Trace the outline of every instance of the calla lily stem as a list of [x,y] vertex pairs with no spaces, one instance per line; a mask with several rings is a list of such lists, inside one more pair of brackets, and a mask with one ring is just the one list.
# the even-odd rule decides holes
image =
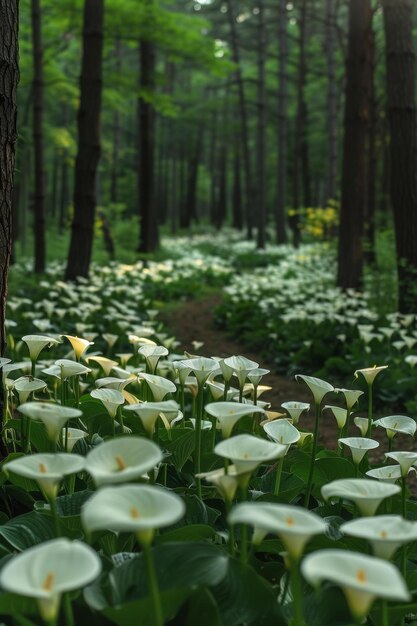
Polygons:
[[320,410],[320,403],[315,402],[315,417],[313,439],[311,456],[309,472],[306,491],[304,505],[307,509],[309,503],[313,481],[315,460],[317,445],[318,433]]
[[[204,391],[204,386],[199,384],[198,388],[197,403],[197,407],[195,427],[195,473],[198,474],[200,473],[201,460],[201,430],[203,409]],[[197,477],[196,480],[198,497],[202,499],[201,479]]]
[[371,437],[372,425],[373,403],[373,383],[368,383],[368,426],[366,434],[366,437]]
[[75,626],[74,618],[70,594],[65,592],[63,601],[65,617],[66,622],[66,626]]
[[142,544],[146,568],[150,594],[154,610],[155,622],[155,626],[164,626],[164,621],[163,614],[158,584],[152,552],[150,546],[145,544]]
[[301,579],[299,569],[299,562],[295,559],[291,561],[291,586],[293,598],[293,621],[291,622],[291,626],[305,626],[305,623],[303,615],[303,597],[302,592]]
[[283,468],[284,461],[284,457],[283,457],[278,460],[276,475],[274,489],[274,495],[278,495],[279,494],[281,479]]

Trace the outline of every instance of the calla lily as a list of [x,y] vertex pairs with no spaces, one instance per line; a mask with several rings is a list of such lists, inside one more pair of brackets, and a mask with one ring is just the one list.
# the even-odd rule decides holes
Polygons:
[[243,356],[232,356],[224,359],[224,363],[231,368],[232,368],[235,374],[238,379],[240,388],[242,389],[244,385],[245,381],[247,377],[250,372],[259,368],[259,364]]
[[145,402],[133,404],[125,407],[125,410],[132,411],[138,415],[141,420],[144,427],[148,434],[152,437],[155,427],[156,421],[161,413],[167,414],[165,413],[171,414],[173,419],[178,415],[179,407],[175,401],[169,400],[168,401],[156,402]]
[[68,428],[67,441],[67,451],[71,453],[73,449],[77,442],[87,437],[88,433],[80,429],[72,428]]
[[338,440],[339,444],[346,446],[350,449],[352,456],[353,461],[355,465],[359,465],[359,464],[365,455],[367,451],[377,448],[379,446],[379,442],[375,441],[375,440],[363,437],[349,437],[347,438],[341,438]]
[[187,379],[191,371],[191,367],[185,364],[186,362],[187,361],[183,361],[179,360],[181,361],[175,361],[174,365],[176,370],[178,373],[178,378],[181,385],[185,385]]
[[300,438],[300,432],[286,419],[278,419],[264,424],[263,429],[272,440],[282,445],[286,445],[286,452],[287,452],[291,444],[297,443]]
[[30,418],[44,423],[49,439],[56,442],[58,439],[62,429],[68,421],[70,419],[82,417],[82,412],[75,408],[64,406],[50,402],[28,402],[18,406],[19,412]]
[[200,386],[204,384],[211,373],[219,367],[218,363],[214,359],[203,357],[188,359],[182,361],[183,367],[189,368],[189,371],[193,372]]
[[71,541],[65,538],[59,538],[36,545],[15,556],[4,565],[0,573],[0,585],[5,590],[19,595],[36,599],[42,619],[48,623],[55,623],[59,615],[61,597],[63,593],[84,587],[94,580],[101,572],[101,561],[94,549],[79,541]]
[[327,409],[331,411],[337,422],[337,423],[339,430],[343,429],[344,425],[345,426],[348,414],[348,410],[340,407],[328,405],[323,406],[323,410]]
[[200,474],[196,477],[204,479],[208,482],[214,484],[217,489],[226,502],[231,503],[236,493],[238,482],[236,467],[232,465],[229,465],[226,474],[225,468],[221,468]]
[[103,388],[113,389],[117,390],[121,392],[125,389],[126,386],[130,384],[136,380],[136,376],[132,375],[131,377],[125,379],[114,377],[106,377],[98,379],[94,382],[97,388]]
[[289,505],[285,505],[261,502],[244,502],[235,506],[227,519],[232,524],[247,524],[255,527],[255,542],[260,542],[266,534],[271,533],[278,535],[292,559],[298,561],[302,554],[306,544],[312,536],[326,532],[327,525],[325,521],[313,513],[300,507]]
[[87,374],[91,372],[91,369],[80,363],[67,359],[60,359],[55,362],[55,367],[59,368],[59,372],[58,377],[64,380],[70,378],[74,376],[79,376]]
[[130,481],[140,477],[154,468],[162,461],[162,453],[158,446],[148,439],[132,436],[123,436],[108,440],[91,450],[86,457],[86,469],[93,477],[96,486]]
[[36,481],[48,498],[55,498],[58,492],[60,482],[65,476],[77,473],[83,470],[85,466],[85,458],[79,455],[63,453],[47,454],[40,453],[17,458],[5,463],[2,467],[2,471],[11,472],[16,474]]
[[[401,467],[398,465],[388,465],[378,468],[374,468],[366,472],[366,475],[377,480],[389,483],[394,483],[401,478]],[[414,468],[410,468],[410,472],[411,470]]]
[[26,343],[29,351],[31,361],[33,362],[37,360],[40,353],[45,347],[59,344],[58,340],[51,337],[40,335],[27,335],[22,337],[22,341]]
[[138,375],[138,380],[145,380],[149,387],[151,391],[153,396],[154,402],[158,403],[162,401],[167,394],[171,393],[175,393],[176,389],[175,384],[171,381],[159,376],[143,373]]
[[[208,420],[202,420],[201,423],[201,430],[211,430],[213,426],[212,422]],[[195,430],[196,426],[197,420],[194,418],[190,418],[190,422]]]
[[416,421],[410,417],[399,415],[394,415],[390,416],[387,416],[374,421],[373,424],[386,429],[387,437],[392,440],[396,433],[400,433],[405,434],[412,436],[415,434],[417,427]]
[[350,520],[340,526],[340,530],[345,534],[366,539],[371,545],[375,556],[386,559],[391,559],[396,550],[402,545],[417,540],[417,522],[408,521],[397,515],[382,515],[371,518]]
[[253,405],[249,405],[235,402],[216,402],[205,405],[205,412],[218,420],[224,438],[230,437],[234,426],[242,417],[256,413],[264,413],[263,409]]
[[30,377],[21,377],[14,382],[14,389],[18,392],[19,398],[19,403],[24,404],[29,397],[31,393],[42,390],[46,389],[47,386],[45,382],[39,379],[34,378]]
[[409,470],[417,461],[417,452],[400,451],[398,452],[391,452],[385,453],[385,457],[392,459],[398,463],[399,463],[401,470],[401,475],[403,478],[407,476]]
[[119,335],[117,335],[109,333],[103,333],[102,336],[105,340],[110,349],[114,346],[119,337]]
[[311,432],[300,431],[300,437],[297,443],[297,448],[301,448],[313,439],[313,433]]
[[144,345],[139,348],[138,353],[144,357],[148,368],[148,371],[152,374],[154,374],[156,370],[158,362],[161,357],[168,355],[168,350],[163,346],[156,346]]
[[365,436],[368,430],[368,418],[357,416],[353,419],[355,426],[357,426],[359,429],[363,438]]
[[99,530],[111,530],[117,532],[134,532],[139,540],[147,545],[151,543],[155,530],[173,524],[183,517],[185,510],[185,505],[179,496],[165,489],[148,485],[123,485],[115,487],[104,487],[94,494],[83,506],[81,516],[83,526],[90,533]]
[[365,380],[368,385],[372,385],[377,375],[383,370],[389,368],[386,364],[385,366],[378,366],[380,367],[375,366],[370,368],[365,368],[356,370],[354,374],[355,378],[357,378],[359,373],[363,376]]
[[335,388],[335,392],[339,394],[340,392],[344,395],[347,411],[351,411],[352,409],[358,401],[360,397],[364,392],[360,390],[351,390],[340,388]]
[[78,362],[90,345],[94,344],[90,341],[79,337],[68,335],[60,335],[66,338],[70,343],[74,351],[75,357]]
[[226,383],[229,383],[232,377],[234,372],[234,368],[228,365],[225,361],[225,359],[221,359],[218,363],[219,367],[220,367],[223,378]]
[[329,581],[341,587],[344,593],[351,612],[354,618],[359,621],[367,615],[374,600],[379,597],[390,600],[407,601],[411,598],[405,583],[396,567],[385,560],[344,550],[329,549],[316,552],[306,556],[301,565],[302,574],[311,585],[317,587],[322,581]]
[[321,379],[314,377],[303,375],[296,375],[295,377],[297,381],[300,379],[306,383],[313,395],[316,404],[320,404],[325,395],[330,392],[334,391],[334,387],[329,383]]
[[262,377],[270,373],[270,370],[265,369],[261,368],[257,368],[252,370],[248,372],[247,379],[256,387],[257,387],[261,381]]
[[298,424],[301,415],[304,411],[308,411],[310,408],[310,404],[302,402],[286,402],[282,404],[281,403],[281,407],[285,409],[288,413],[294,424]]
[[277,458],[283,454],[285,454],[286,446],[271,442],[246,434],[241,434],[222,441],[215,446],[214,451],[217,455],[231,460],[235,466],[238,474],[246,472],[250,473],[260,465]]
[[94,355],[86,358],[86,359],[89,364],[91,360],[96,363],[101,367],[104,372],[105,376],[109,376],[113,368],[118,365],[118,362],[102,356]]
[[111,418],[115,418],[118,408],[124,404],[125,400],[123,394],[119,391],[115,389],[102,388],[92,390],[90,396],[101,401],[105,407],[108,413]]
[[323,486],[321,490],[322,495],[325,500],[333,497],[344,498],[353,501],[363,516],[370,516],[374,515],[378,507],[383,500],[400,492],[400,487],[396,485],[384,483],[366,479],[337,479]]

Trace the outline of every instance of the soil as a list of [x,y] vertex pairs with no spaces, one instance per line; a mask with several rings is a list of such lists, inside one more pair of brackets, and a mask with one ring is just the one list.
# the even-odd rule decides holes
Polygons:
[[[284,412],[280,405],[284,402],[291,401],[309,402],[312,406],[312,396],[304,383],[299,383],[294,379],[284,377],[273,372],[273,366],[264,361],[258,354],[248,351],[237,338],[232,338],[225,332],[215,328],[213,319],[216,307],[220,305],[222,300],[221,294],[215,293],[203,298],[183,302],[174,308],[161,313],[161,319],[170,331],[180,343],[180,349],[201,356],[211,357],[215,356],[223,358],[234,355],[243,355],[258,363],[261,367],[272,371],[262,379],[262,383],[273,388],[262,394],[262,400],[270,402],[272,411]],[[336,449],[337,427],[334,418],[325,412],[320,420],[319,441],[330,449]],[[371,436],[380,442],[380,447],[368,458],[372,464],[384,462],[384,453],[387,449],[385,429],[375,428]],[[409,437],[396,435],[394,442],[394,450],[400,450],[412,449],[414,441]],[[303,430],[312,431],[313,427],[312,410],[309,415],[301,416],[299,427]],[[353,425],[349,436],[360,436],[358,429]],[[204,343],[197,350],[193,342]],[[329,402],[336,403],[333,397]]]

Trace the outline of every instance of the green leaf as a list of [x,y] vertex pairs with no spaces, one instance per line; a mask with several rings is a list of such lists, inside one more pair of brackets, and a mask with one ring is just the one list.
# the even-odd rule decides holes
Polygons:
[[155,538],[155,544],[165,543],[169,541],[196,541],[214,538],[215,532],[212,527],[202,524],[195,524],[193,525],[187,525],[164,533]]
[[190,429],[182,429],[185,431],[181,436],[170,442],[166,442],[166,447],[173,455],[172,459],[177,469],[181,471],[186,462],[194,452],[195,444],[195,432]]
[[0,526],[0,536],[9,544],[18,551],[22,551],[30,547],[54,538],[55,536],[53,521],[51,516],[34,511],[18,516],[10,520],[6,523]]

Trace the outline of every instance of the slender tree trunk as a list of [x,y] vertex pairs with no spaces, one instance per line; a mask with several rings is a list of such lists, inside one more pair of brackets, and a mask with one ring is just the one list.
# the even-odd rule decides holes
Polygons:
[[200,124],[197,130],[197,136],[195,142],[194,149],[191,153],[188,165],[188,171],[185,202],[181,208],[180,221],[180,227],[183,228],[188,229],[192,220],[197,220],[197,199],[198,177],[200,157],[203,152],[204,130],[203,124]]
[[282,244],[287,242],[286,225],[285,227],[287,175],[288,132],[287,113],[287,61],[288,55],[287,32],[287,0],[279,0],[279,69],[278,110],[278,156],[277,179],[277,199],[275,220],[276,228],[276,243]]
[[243,226],[242,203],[241,182],[241,167],[239,149],[239,144],[237,141],[235,146],[234,165],[233,190],[232,194],[233,196],[233,227],[239,230],[242,230]]
[[245,174],[245,199],[247,230],[247,237],[250,241],[253,236],[253,210],[252,208],[253,200],[252,179],[251,174],[252,170],[251,165],[249,138],[249,133],[244,85],[242,76],[239,46],[236,24],[236,16],[234,0],[227,0],[227,4],[231,38],[232,56],[233,60],[236,65],[235,73],[238,92],[242,142],[243,158]]
[[69,198],[68,171],[68,151],[65,149],[62,156],[61,171],[61,178],[60,201],[59,222],[58,227],[58,231],[61,236],[64,232],[67,220],[67,213]]
[[372,20],[370,0],[351,0],[349,7],[349,34],[347,63],[343,155],[341,212],[339,234],[337,285],[343,289],[360,287],[362,282],[364,217],[366,186],[366,143],[369,114],[370,88],[370,39]]
[[[119,162],[119,157],[121,133],[121,118],[120,113],[117,109],[113,115],[113,140],[112,151],[111,174],[110,197],[110,202],[115,204],[118,200],[118,184]],[[120,75],[122,71],[122,46],[120,38],[117,38],[115,45],[115,58],[116,60],[115,67],[117,75]]]
[[142,95],[139,100],[139,174],[138,178],[139,190],[140,224],[140,235],[138,251],[142,253],[154,252],[159,246],[158,222],[156,211],[155,186],[155,174],[154,170],[155,158],[155,112],[152,105],[147,99],[147,95],[155,89],[155,52],[154,45],[151,41],[143,39],[139,43],[140,63],[140,91]]
[[34,202],[34,271],[38,273],[45,271],[46,244],[45,239],[45,180],[43,134],[43,90],[44,86],[43,71],[40,0],[32,0],[32,29],[33,51],[33,130],[34,152],[35,183]]
[[80,104],[78,114],[78,150],[75,167],[74,196],[74,215],[72,225],[71,239],[66,271],[66,279],[73,280],[80,276],[84,277],[88,275],[91,259],[93,242],[96,199],[96,186],[97,170],[100,157],[100,117],[101,107],[103,28],[104,0],[84,0],[83,52],[80,85]]
[[377,171],[377,118],[378,112],[377,108],[375,84],[375,34],[371,28],[370,41],[370,53],[371,57],[370,62],[370,97],[368,139],[367,180],[366,213],[366,259],[370,264],[374,264],[376,260],[375,242],[376,234],[376,193]]
[[335,36],[336,32],[335,27],[336,16],[335,11],[335,0],[326,0],[326,51],[328,82],[327,103],[327,165],[325,195],[324,200],[326,202],[330,199],[335,199],[337,194],[336,191],[338,163],[338,90],[336,70],[335,51]]
[[217,199],[218,173],[216,165],[216,160],[218,131],[217,108],[214,108],[211,115],[210,141],[209,146],[209,169],[211,181],[210,188],[210,206],[209,208],[210,220],[213,225],[216,223],[216,214],[217,208],[216,203]]
[[53,152],[52,175],[52,183],[50,199],[50,215],[52,220],[55,221],[57,210],[58,187],[59,171],[60,163],[59,152],[56,148]]
[[257,151],[257,208],[258,216],[257,223],[257,247],[261,249],[265,248],[266,242],[266,236],[265,232],[266,224],[266,80],[265,71],[267,48],[264,0],[258,0],[258,116]]
[[416,286],[417,266],[417,132],[415,86],[415,53],[413,45],[413,0],[382,0],[386,40],[388,112],[391,138],[390,150],[391,176],[391,202],[393,207],[397,250],[397,263],[399,287],[399,311],[405,313],[415,312],[417,305],[417,291]]

